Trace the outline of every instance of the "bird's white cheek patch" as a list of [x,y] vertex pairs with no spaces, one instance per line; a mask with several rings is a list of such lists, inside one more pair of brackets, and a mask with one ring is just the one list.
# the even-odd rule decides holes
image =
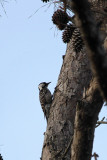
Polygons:
[[41,83],[38,87],[40,91],[41,90],[42,90],[43,87]]

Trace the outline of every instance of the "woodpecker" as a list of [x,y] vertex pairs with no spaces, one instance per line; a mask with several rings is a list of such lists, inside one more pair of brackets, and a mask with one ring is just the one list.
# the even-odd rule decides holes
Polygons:
[[50,106],[52,102],[52,96],[50,90],[48,89],[48,85],[52,82],[46,83],[47,82],[43,82],[38,85],[39,93],[39,98],[42,109],[44,113],[44,118],[45,116],[47,121],[48,121],[49,115]]

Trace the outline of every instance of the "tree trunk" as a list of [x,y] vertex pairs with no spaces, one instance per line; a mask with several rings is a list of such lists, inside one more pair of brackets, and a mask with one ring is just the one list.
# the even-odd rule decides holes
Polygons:
[[74,132],[74,136],[72,146],[72,151],[71,149],[72,155],[71,159],[74,160],[90,160],[92,155],[93,142],[94,138],[94,133],[96,125],[98,119],[98,115],[101,109],[103,101],[101,95],[100,97],[100,93],[98,89],[98,82],[97,84],[95,80],[91,83],[90,87],[89,92],[86,93],[86,97],[81,101],[79,101],[76,109],[75,124]]
[[[71,160],[71,143],[72,145],[72,160],[86,160],[91,158],[91,154],[93,143],[94,134],[95,126],[98,116],[98,114],[103,104],[103,101],[98,90],[98,86],[95,85],[96,81],[93,77],[92,74],[87,54],[87,49],[84,47],[82,51],[78,53],[74,52],[72,48],[72,40],[68,43],[66,53],[64,57],[62,66],[58,80],[58,82],[54,92],[53,101],[50,109],[50,113],[49,117],[46,131],[44,137],[44,142],[42,150],[42,154],[41,159],[44,160]],[[74,128],[74,119],[75,121],[75,127],[77,128]],[[85,156],[84,157],[83,152],[86,152]],[[78,152],[80,152],[76,155],[74,154]],[[92,108],[93,112],[92,114],[91,110]],[[85,127],[87,128],[85,131]],[[88,149],[87,151],[87,147],[88,145]],[[96,111],[97,108],[97,113]],[[76,113],[76,118],[75,116]],[[82,121],[79,120],[81,119]],[[88,128],[88,133],[87,131]],[[84,144],[83,146],[81,145]]]
[[54,98],[51,107],[50,111],[50,115],[48,120],[47,129],[45,133],[44,143],[43,147],[42,156],[42,160],[49,160],[60,159],[65,158],[66,160],[70,160],[71,156],[71,143],[74,130],[74,121],[77,102],[77,101],[82,99],[83,96],[84,86],[86,90],[89,86],[92,76],[89,63],[85,49],[81,52],[79,53],[75,53],[72,49],[72,43],[70,42],[67,47],[66,55],[65,55],[63,63],[61,70],[56,88],[55,87]]

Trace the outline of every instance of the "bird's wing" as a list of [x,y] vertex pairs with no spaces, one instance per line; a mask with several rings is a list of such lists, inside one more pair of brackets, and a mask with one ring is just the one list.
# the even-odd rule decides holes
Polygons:
[[46,100],[47,104],[50,104],[52,101],[52,97],[51,93],[47,88],[46,96]]

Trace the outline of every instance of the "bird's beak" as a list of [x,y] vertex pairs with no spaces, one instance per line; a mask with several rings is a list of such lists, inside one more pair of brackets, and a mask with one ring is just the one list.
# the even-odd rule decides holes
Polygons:
[[48,82],[47,85],[48,85],[52,82]]

